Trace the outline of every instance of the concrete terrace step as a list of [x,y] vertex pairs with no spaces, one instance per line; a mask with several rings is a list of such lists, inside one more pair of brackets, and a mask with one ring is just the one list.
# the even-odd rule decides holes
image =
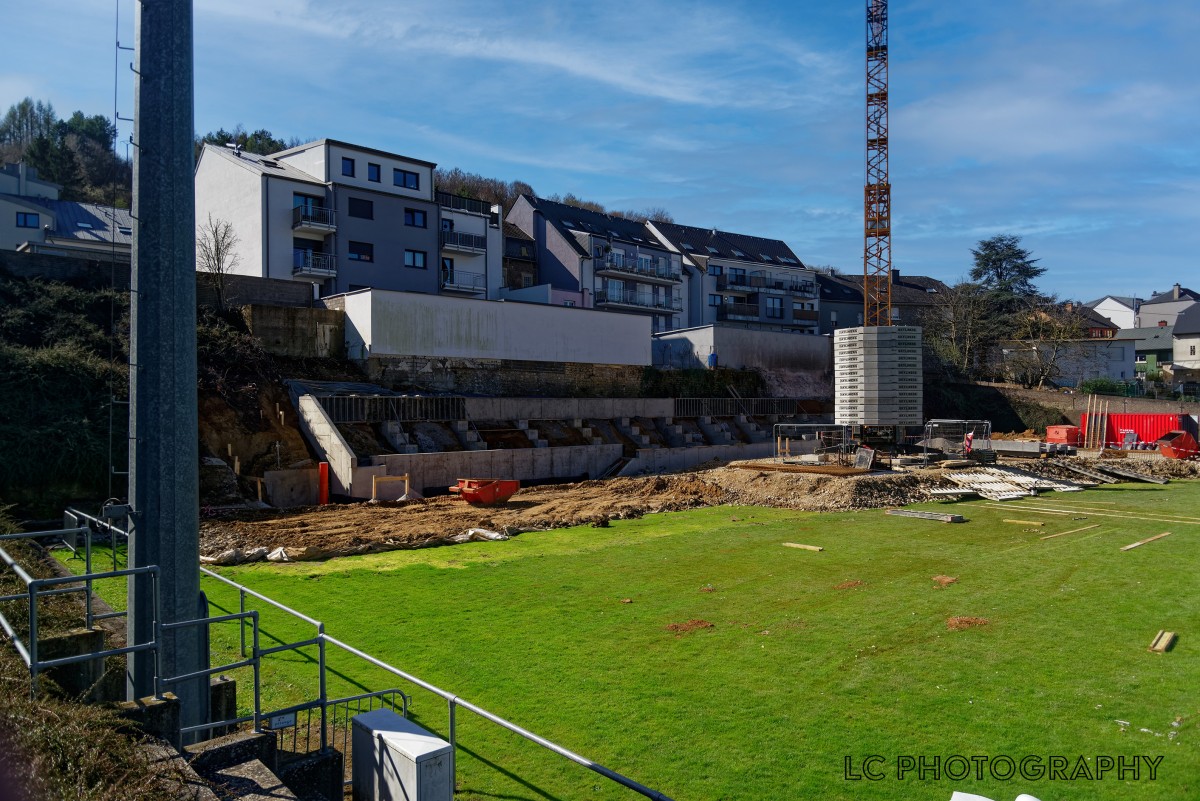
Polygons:
[[222,801],[296,801],[297,796],[277,778],[273,772],[259,760],[254,759],[218,770],[207,776],[211,786]]

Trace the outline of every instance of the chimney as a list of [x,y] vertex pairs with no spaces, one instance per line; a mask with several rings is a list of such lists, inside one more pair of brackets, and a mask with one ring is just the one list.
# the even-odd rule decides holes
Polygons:
[[1071,313],[1074,311],[1074,305],[1072,301],[1068,301],[1064,303],[1064,307],[1066,312]]
[[1180,298],[1181,284],[1177,283],[1173,285],[1172,296],[1174,300],[1179,300]]
[[33,176],[29,176],[30,168],[22,160],[18,165],[18,182],[17,195],[24,196],[28,194],[27,189],[28,180],[32,177],[36,177],[36,170],[33,171]]
[[891,272],[891,281],[893,285],[897,284],[899,283],[901,274],[899,270],[892,269]]
[[1161,320],[1157,323],[1159,328],[1163,328],[1167,327],[1167,323],[1166,320]]

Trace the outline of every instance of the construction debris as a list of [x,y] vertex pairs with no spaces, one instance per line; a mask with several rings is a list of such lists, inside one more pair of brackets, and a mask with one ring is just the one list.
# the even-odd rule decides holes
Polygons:
[[1013,500],[1035,495],[1041,490],[1070,491],[1080,491],[1083,487],[1078,483],[1050,479],[1020,470],[1009,468],[988,467],[965,471],[948,473],[945,477],[952,482],[960,486],[974,491],[984,498],[995,501]]
[[802,549],[819,552],[824,550],[823,547],[818,546],[786,542],[782,543],[785,547],[789,547],[793,548]]
[[1152,476],[1130,471],[1115,468],[1102,464],[1097,464],[1097,470],[1121,478],[1133,481],[1157,484],[1162,486],[1170,482],[1168,478]]
[[1168,536],[1172,532],[1166,532],[1150,537],[1120,548],[1120,551],[1127,551],[1148,543]]
[[1149,648],[1150,652],[1164,653],[1172,648],[1176,639],[1176,633],[1164,630],[1160,630],[1152,642]]
[[932,520],[948,523],[961,523],[966,522],[965,518],[961,515],[953,514],[897,509],[890,509],[885,512],[888,515],[908,517]]
[[1039,527],[1046,525],[1044,521],[1032,521],[1012,519],[1004,519],[1003,522],[1005,523],[1027,525]]
[[1047,535],[1040,538],[1040,539],[1044,540],[1081,532],[1099,527],[1102,524],[1094,524],[1091,525],[1063,532]]

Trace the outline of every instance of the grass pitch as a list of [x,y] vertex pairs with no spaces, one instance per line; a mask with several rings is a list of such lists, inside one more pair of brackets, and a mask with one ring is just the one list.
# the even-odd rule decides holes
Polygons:
[[[955,790],[1006,800],[1025,792],[1042,799],[1178,799],[1200,794],[1200,482],[1175,482],[1167,486],[1125,485],[1000,505],[978,502],[913,507],[964,514],[967,524],[885,516],[882,510],[823,515],[761,508],[718,507],[614,522],[610,526],[523,534],[510,541],[381,554],[332,561],[222,569],[221,573],[325,622],[330,634],[676,799],[948,799]],[[459,799],[634,799],[635,794],[461,710],[457,718]],[[267,659],[265,704],[276,709],[315,694],[314,649]],[[330,650],[333,696],[405,685],[352,657]],[[445,736],[446,702],[417,689],[413,717]],[[264,646],[312,633],[264,610]],[[208,579],[203,586],[217,608],[237,610],[237,594]],[[1160,628],[1180,633],[1175,649],[1164,655],[1146,650]],[[232,661],[237,629],[215,629],[214,644]],[[1172,535],[1126,552],[1118,548],[1166,531]],[[1006,780],[1007,759],[1036,758]],[[785,542],[823,546],[822,553],[783,546]],[[1002,522],[1014,518],[1046,522],[1041,527]]]

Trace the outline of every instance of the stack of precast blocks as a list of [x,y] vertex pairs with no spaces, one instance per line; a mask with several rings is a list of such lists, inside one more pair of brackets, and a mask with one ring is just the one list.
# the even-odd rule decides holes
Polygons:
[[837,330],[834,336],[835,403],[835,423],[845,425],[923,425],[922,362],[921,328],[913,326],[889,326],[885,327],[858,327]]

